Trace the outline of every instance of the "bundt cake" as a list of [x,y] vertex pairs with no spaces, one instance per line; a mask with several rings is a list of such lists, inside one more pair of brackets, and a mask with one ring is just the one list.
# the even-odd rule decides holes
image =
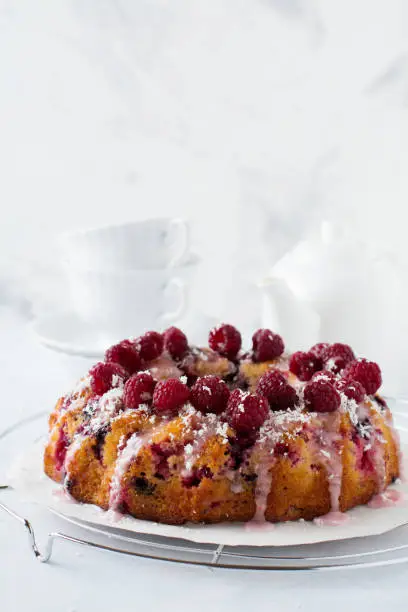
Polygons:
[[107,350],[104,362],[98,362],[71,392],[59,399],[49,419],[49,436],[44,455],[44,470],[50,478],[61,484],[75,500],[144,519],[173,524],[190,522],[310,520],[326,514],[344,512],[381,494],[400,475],[400,450],[389,407],[377,392],[382,382],[378,364],[355,356],[351,348],[344,344],[317,344],[307,352],[285,353],[282,338],[270,330],[260,329],[253,334],[251,351],[241,351],[241,335],[232,325],[222,324],[210,331],[208,349],[190,346],[184,333],[174,326],[162,334],[150,331],[136,339],[125,340]]

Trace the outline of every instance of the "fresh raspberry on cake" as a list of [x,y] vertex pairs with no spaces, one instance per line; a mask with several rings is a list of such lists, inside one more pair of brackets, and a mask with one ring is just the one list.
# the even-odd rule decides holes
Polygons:
[[311,347],[312,348],[308,351],[317,358],[323,360],[324,353],[329,346],[330,346],[329,343],[321,342],[323,343],[318,343]]
[[229,324],[220,324],[212,329],[209,334],[209,344],[210,348],[229,359],[234,359],[240,350],[242,341],[240,332],[233,326]]
[[268,402],[265,397],[236,389],[231,394],[228,402],[226,418],[229,424],[235,429],[238,434],[250,434],[257,431],[262,425],[266,419],[269,413],[269,407]]
[[289,361],[289,368],[292,373],[296,375],[299,380],[303,381],[307,381],[311,379],[313,375],[319,368],[319,361],[313,354],[309,352],[298,351],[293,353]]
[[163,335],[164,341],[164,346],[172,358],[177,361],[182,359],[187,353],[189,348],[187,338],[186,336],[179,328],[172,326],[165,331]]
[[304,390],[304,398],[305,406],[309,411],[322,413],[327,412],[333,412],[337,410],[341,403],[341,399],[339,393],[330,382],[323,380],[311,381],[306,384]]
[[380,368],[377,363],[368,360],[363,358],[364,359],[358,359],[348,364],[343,373],[343,378],[346,380],[353,380],[359,382],[364,388],[368,395],[373,395],[380,387],[382,383],[382,377]]
[[123,400],[126,408],[134,409],[143,404],[147,404],[151,403],[156,382],[149,372],[141,372],[128,379],[125,385]]
[[254,333],[252,338],[253,348],[253,358],[255,362],[261,362],[275,359],[281,355],[284,351],[284,343],[280,335],[274,333],[268,329],[259,329]]
[[349,380],[341,379],[335,382],[335,387],[339,393],[343,394],[347,397],[359,403],[363,401],[365,396],[365,390],[363,386],[358,381],[354,380]]
[[345,368],[347,364],[356,359],[353,351],[349,345],[341,343],[335,343],[328,346],[323,353],[323,360],[325,369],[337,374]]
[[190,394],[190,390],[180,379],[174,378],[170,378],[167,380],[158,382],[155,388],[153,396],[153,405],[157,413],[177,413],[180,408],[189,400]]
[[151,361],[159,357],[163,350],[164,343],[163,336],[157,332],[153,331],[149,331],[136,339],[135,344],[136,348],[142,360],[147,361]]
[[271,410],[275,411],[280,410],[286,410],[294,407],[299,399],[294,388],[289,384],[284,376],[279,372],[275,370],[272,370],[265,373],[258,382],[257,387],[257,393],[267,399]]
[[190,391],[190,400],[194,407],[204,413],[210,412],[217,414],[221,414],[226,408],[230,392],[225,382],[216,376],[210,375],[198,378]]
[[123,340],[123,341],[110,347],[105,354],[105,361],[110,362],[117,363],[126,369],[131,375],[141,369],[141,359],[133,343],[128,340]]
[[333,384],[335,384],[337,380],[336,376],[331,372],[329,371],[319,371],[314,373],[311,380],[324,380]]
[[108,362],[104,363],[100,362],[91,368],[90,372],[91,380],[90,384],[93,392],[98,395],[102,395],[112,388],[120,386],[129,377],[127,372],[120,364]]

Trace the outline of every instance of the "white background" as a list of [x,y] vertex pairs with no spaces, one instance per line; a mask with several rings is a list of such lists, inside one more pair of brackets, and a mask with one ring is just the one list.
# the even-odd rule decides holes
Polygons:
[[[213,304],[213,314],[233,312],[238,319],[247,278],[261,277],[283,252],[326,220],[334,220],[375,253],[376,259],[394,267],[392,287],[383,281],[373,289],[369,280],[354,302],[347,293],[357,322],[343,336],[383,362],[394,389],[406,392],[408,5],[403,0],[224,0],[189,3],[187,0],[0,0],[0,302],[14,295],[8,286],[24,261],[47,262],[55,232],[158,215],[183,215],[192,218],[195,248],[205,260],[207,304]],[[58,566],[40,568],[14,538],[19,529],[0,516],[1,552],[10,555],[0,562],[1,596],[6,610],[221,609],[314,610],[316,607],[404,610],[406,568],[334,575],[235,574],[130,561],[87,552],[82,558],[68,555]],[[9,310],[2,311],[2,376],[6,394],[0,414],[8,424],[33,407],[33,395],[49,403],[69,383],[70,360],[61,360],[28,341],[21,318],[11,323]],[[376,345],[359,336],[358,329],[371,311]],[[360,251],[346,259],[347,271],[357,267]],[[53,379],[44,396],[40,391],[45,376]],[[31,363],[21,367],[21,355],[30,350]]]

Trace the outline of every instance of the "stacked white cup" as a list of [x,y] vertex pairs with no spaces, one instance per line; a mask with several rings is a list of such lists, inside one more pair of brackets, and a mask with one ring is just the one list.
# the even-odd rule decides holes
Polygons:
[[157,218],[65,234],[58,241],[67,282],[67,296],[71,309],[84,322],[88,321],[103,330],[105,335],[117,340],[123,337],[131,337],[149,329],[161,329],[181,319],[187,310],[190,283],[196,271],[199,258],[191,253],[189,225],[185,220],[173,218]]

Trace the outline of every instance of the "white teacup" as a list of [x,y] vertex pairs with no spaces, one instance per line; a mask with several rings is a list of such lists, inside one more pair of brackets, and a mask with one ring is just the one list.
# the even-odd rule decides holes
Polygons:
[[190,258],[188,263],[175,269],[135,270],[101,270],[66,267],[70,307],[82,320],[90,322],[116,337],[129,337],[150,329],[162,329],[170,325],[183,316],[187,308],[191,277],[196,273],[198,258]]
[[190,242],[188,221],[177,218],[156,218],[131,222],[120,225],[113,225],[94,229],[77,231],[60,236],[58,240],[62,258],[66,265],[78,268],[104,270],[108,269],[115,270],[123,269],[132,270],[171,268],[181,264],[188,260]]

